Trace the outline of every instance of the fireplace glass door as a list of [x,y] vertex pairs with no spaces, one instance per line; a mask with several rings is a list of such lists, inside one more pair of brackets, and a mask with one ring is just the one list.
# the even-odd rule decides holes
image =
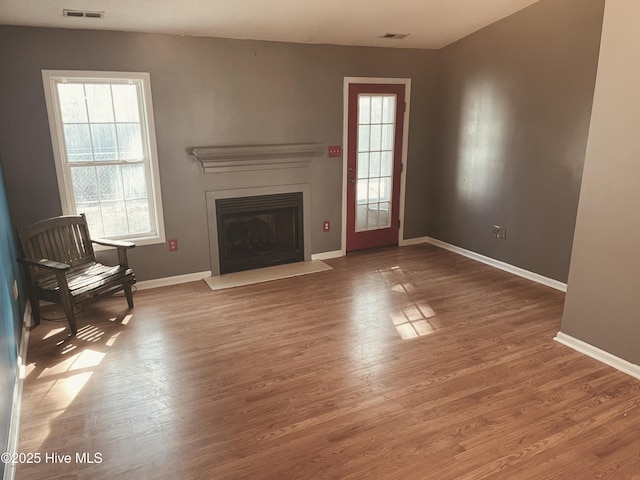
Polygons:
[[247,197],[216,200],[218,240],[221,274],[296,262],[304,260],[302,209],[302,192],[295,193]]

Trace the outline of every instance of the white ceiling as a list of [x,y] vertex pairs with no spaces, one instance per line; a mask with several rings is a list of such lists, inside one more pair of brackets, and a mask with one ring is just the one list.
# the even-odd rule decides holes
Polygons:
[[[169,34],[327,44],[398,47],[403,48],[441,48],[477,30],[536,2],[537,0],[294,0],[15,0],[0,0],[0,24],[68,28],[165,33]],[[101,11],[105,13],[103,19],[62,17],[63,9]],[[410,34],[407,38],[400,40],[379,38],[386,33]]]

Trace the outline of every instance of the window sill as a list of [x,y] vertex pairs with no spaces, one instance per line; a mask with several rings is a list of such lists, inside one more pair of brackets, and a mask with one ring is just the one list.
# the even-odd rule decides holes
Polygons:
[[[136,247],[157,244],[161,244],[166,242],[164,236],[154,236],[150,237],[143,237],[121,238],[116,239],[118,240],[129,241],[135,243]],[[94,251],[98,252],[101,251],[115,250],[115,248],[96,244],[93,244]],[[109,238],[107,237],[100,237],[103,238]]]

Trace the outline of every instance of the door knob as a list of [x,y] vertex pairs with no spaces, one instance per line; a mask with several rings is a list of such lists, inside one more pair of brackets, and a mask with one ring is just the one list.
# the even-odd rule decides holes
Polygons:
[[350,172],[354,172],[355,168],[354,170],[354,167],[348,167],[348,171]]
[[350,184],[355,184],[355,182],[356,182],[354,178],[349,178],[348,181]]

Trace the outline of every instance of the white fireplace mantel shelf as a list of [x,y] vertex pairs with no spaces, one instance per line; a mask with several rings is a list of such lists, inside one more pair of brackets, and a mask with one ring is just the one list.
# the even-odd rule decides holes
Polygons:
[[189,154],[201,162],[205,173],[219,173],[275,169],[308,167],[312,158],[317,157],[323,153],[325,149],[324,144],[314,143],[301,143],[295,144],[246,145],[240,146],[215,146],[193,147],[189,148]]

